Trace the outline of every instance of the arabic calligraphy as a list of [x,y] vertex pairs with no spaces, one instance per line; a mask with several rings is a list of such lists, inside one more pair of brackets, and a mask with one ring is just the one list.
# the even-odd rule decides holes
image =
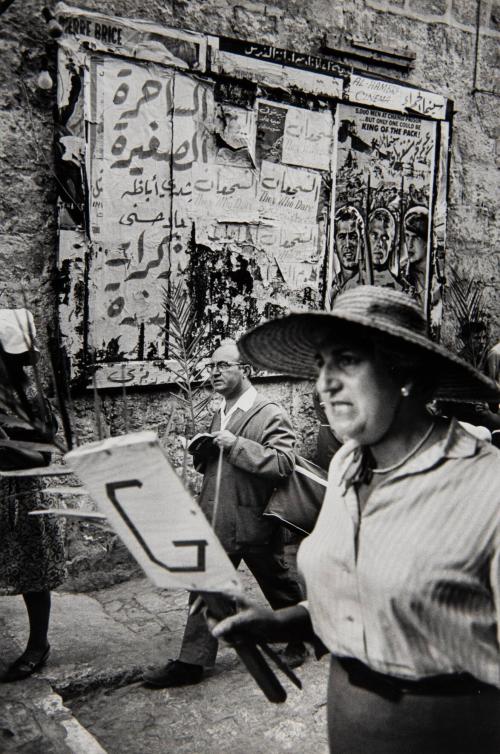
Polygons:
[[264,161],[262,164],[258,198],[260,207],[261,216],[295,220],[299,218],[306,222],[315,222],[316,218],[321,184],[321,177],[319,173],[300,168]]
[[256,171],[251,169],[227,165],[208,165],[198,164],[193,172],[193,182],[192,186],[193,198],[193,210],[197,215],[217,217],[226,215],[232,218],[232,213],[237,212],[240,219],[244,217],[253,218],[256,213],[256,204],[257,176]]
[[[206,132],[198,125],[208,112],[207,86],[180,74],[135,63],[106,58],[96,65],[93,121],[100,123],[94,143],[91,165],[92,212],[93,240],[99,244],[93,263],[93,278],[100,283],[92,288],[94,343],[113,342],[126,359],[163,357],[165,348],[165,319],[160,282],[183,265],[183,241],[191,232],[191,210],[193,191],[192,167],[196,162],[207,158]],[[143,378],[135,373],[134,384]],[[220,186],[219,190],[230,191],[231,187]]]
[[147,203],[151,195],[161,198],[176,196],[191,197],[192,193],[191,181],[187,181],[184,185],[175,178],[177,177],[166,178],[160,181],[156,174],[147,178],[133,178],[132,187],[122,192],[121,196],[122,200],[126,196],[144,196]]
[[278,249],[302,249],[297,253],[304,255],[308,250],[315,254],[318,237],[318,229],[316,225],[298,225],[291,223],[284,225],[268,225],[264,223],[247,224],[243,223],[229,223],[210,221],[199,222],[196,227],[196,238],[197,242],[213,247],[217,245],[221,247],[227,244],[233,244],[235,248],[240,248],[246,244],[252,248],[261,249],[268,253],[276,254]]
[[264,45],[236,40],[222,37],[219,43],[219,49],[223,51],[237,53],[249,58],[254,58],[258,60],[265,60],[291,66],[329,73],[338,73],[340,67],[337,63],[329,58],[298,52],[268,45]]
[[266,160],[278,163],[282,158],[282,153],[283,139],[287,109],[285,106],[263,101],[258,102],[257,119],[257,140],[256,155],[259,162]]
[[284,131],[282,154],[283,161],[290,164],[323,170],[329,170],[330,165],[333,135],[333,119],[329,110],[317,112],[298,108],[289,108],[286,117]]
[[446,101],[444,97],[433,93],[398,85],[391,82],[368,78],[353,74],[350,81],[349,92],[350,99],[357,102],[405,112],[405,110],[438,119],[444,119],[446,114]]

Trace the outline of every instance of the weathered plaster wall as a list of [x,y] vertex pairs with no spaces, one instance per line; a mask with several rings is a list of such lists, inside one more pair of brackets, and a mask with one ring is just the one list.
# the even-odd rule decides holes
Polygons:
[[[86,0],[85,8],[119,16],[141,18],[170,26],[248,39],[316,54],[326,33],[340,38],[359,38],[382,46],[407,47],[417,54],[413,72],[400,80],[441,93],[454,101],[456,110],[453,130],[447,244],[447,270],[453,265],[463,276],[472,276],[486,285],[491,317],[493,342],[500,338],[498,227],[497,220],[499,137],[495,90],[498,42],[500,38],[500,4],[495,0],[366,0],[276,0],[271,4],[225,0]],[[56,281],[54,264],[57,235],[55,215],[55,179],[53,171],[53,130],[52,111],[56,92],[38,89],[36,83],[45,55],[55,81],[55,44],[50,42],[41,13],[43,3],[36,0],[16,0],[0,19],[1,66],[0,71],[0,166],[2,186],[0,197],[0,306],[22,305],[22,289],[33,311],[43,343],[46,325],[54,321]],[[128,392],[128,429],[157,428],[178,466],[183,456],[177,436],[184,434],[182,414],[164,390]],[[301,451],[313,455],[316,426],[307,383],[267,382],[261,387],[267,394],[282,401],[289,410],[300,435]],[[75,400],[74,412],[80,441],[95,439],[94,406],[90,396]],[[118,392],[102,395],[104,420],[111,435],[125,430],[122,399]],[[443,338],[451,342],[454,325],[447,313],[445,300]],[[477,31],[478,9],[481,23]]]
[[[105,3],[89,0],[83,5],[90,9],[123,16],[142,18],[161,24],[217,34],[224,34],[309,52],[318,52],[324,35],[365,39],[381,46],[407,47],[417,53],[415,68],[407,80],[413,84],[432,89],[454,99],[456,109],[451,168],[447,262],[486,283],[492,307],[498,292],[498,269],[496,209],[497,199],[498,122],[495,116],[497,97],[493,94],[498,73],[497,54],[500,31],[500,7],[496,0],[387,0],[278,0],[272,4],[226,0],[117,0]],[[1,284],[16,296],[22,280],[36,313],[54,315],[53,266],[56,232],[54,221],[54,180],[52,172],[52,108],[55,89],[48,92],[36,88],[36,79],[47,51],[53,72],[55,63],[55,45],[46,50],[48,35],[40,13],[43,3],[36,0],[16,0],[2,16],[0,35],[2,51],[0,82],[2,117],[0,122],[2,187],[1,206]],[[499,336],[499,314],[494,312],[494,336]],[[479,34],[476,34],[477,6],[481,6]]]

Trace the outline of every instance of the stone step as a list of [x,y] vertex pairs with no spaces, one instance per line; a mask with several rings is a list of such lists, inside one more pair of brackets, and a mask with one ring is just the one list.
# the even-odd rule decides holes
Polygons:
[[45,754],[106,754],[106,751],[95,738],[78,720],[64,704],[62,698],[52,690],[49,682],[33,677],[20,682],[0,685],[0,750],[4,754],[11,752],[18,754],[32,754],[38,752]]

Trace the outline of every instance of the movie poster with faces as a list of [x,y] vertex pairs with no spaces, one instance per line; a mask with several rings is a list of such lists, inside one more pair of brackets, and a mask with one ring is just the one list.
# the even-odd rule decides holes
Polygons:
[[436,123],[396,112],[390,112],[340,103],[337,114],[335,194],[332,204],[331,241],[333,252],[328,303],[330,307],[339,293],[361,284],[372,284],[407,292],[422,306],[429,317],[439,304],[439,283],[433,265],[431,214],[436,145]]

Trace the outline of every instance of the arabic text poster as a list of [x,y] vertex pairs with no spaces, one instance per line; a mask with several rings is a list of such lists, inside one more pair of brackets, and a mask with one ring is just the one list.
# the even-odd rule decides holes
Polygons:
[[317,216],[321,187],[321,174],[315,171],[264,161],[261,166],[260,179],[258,197],[261,217],[274,218],[281,220],[302,220],[306,222],[315,222]]
[[161,290],[152,288],[151,283],[168,270],[168,246],[171,229],[170,205],[172,144],[171,120],[160,115],[173,101],[172,76],[162,68],[107,58],[94,66],[92,111],[89,118],[96,126],[90,148],[90,172],[92,196],[100,203],[92,205],[90,220],[92,242],[92,284],[89,294],[92,317],[93,342],[98,350],[103,344],[128,358],[140,355],[141,343],[159,352],[164,335],[160,324],[161,304]]
[[192,226],[192,165],[207,159],[208,151],[205,123],[212,115],[211,88],[183,74],[174,75],[162,67],[107,59],[94,65],[89,121],[97,124],[92,131],[89,151],[92,200],[91,210],[92,264],[92,283],[90,293],[92,339],[98,358],[163,358],[165,354],[164,286],[171,272],[179,275],[186,266],[186,254]]
[[256,201],[257,179],[256,171],[252,169],[225,165],[206,164],[198,163],[193,176],[193,209],[196,215],[236,221],[249,220],[255,220],[258,216]]
[[333,126],[332,113],[328,110],[316,112],[300,108],[290,107],[286,113],[282,152],[282,161],[288,164],[329,171],[332,152]]

